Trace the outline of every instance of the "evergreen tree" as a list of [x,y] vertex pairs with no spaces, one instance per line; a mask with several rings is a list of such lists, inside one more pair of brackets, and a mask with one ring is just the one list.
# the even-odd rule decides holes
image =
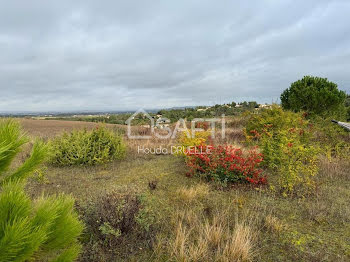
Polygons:
[[306,76],[304,78],[295,82],[281,94],[281,104],[284,109],[291,110],[295,112],[302,111],[312,114],[323,116],[325,117],[330,116],[341,118],[345,118],[345,107],[344,103],[346,98],[346,93],[338,89],[337,84],[329,81],[325,78]]
[[78,256],[80,249],[80,245],[77,239],[84,228],[73,209],[74,202],[73,198],[61,195],[57,197],[42,197],[33,201],[26,194],[24,188],[26,178],[37,169],[40,164],[44,161],[47,153],[47,147],[44,143],[39,141],[34,144],[30,157],[19,167],[14,170],[10,170],[11,164],[15,157],[22,149],[24,144],[28,142],[28,138],[23,134],[18,123],[11,120],[0,120],[0,188],[0,262],[44,260],[53,261],[72,261]]

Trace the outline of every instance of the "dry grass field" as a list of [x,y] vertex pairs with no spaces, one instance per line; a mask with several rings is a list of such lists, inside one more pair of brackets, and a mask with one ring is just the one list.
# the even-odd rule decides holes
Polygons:
[[[52,137],[59,134],[63,132],[69,132],[73,130],[77,130],[86,128],[87,129],[92,129],[100,125],[97,123],[77,121],[50,120],[46,120],[26,119],[24,118],[19,120],[23,128],[28,134],[32,136],[36,136],[45,138]],[[125,126],[119,125],[115,125],[107,124],[105,125],[111,128],[118,128],[125,129]]]
[[[350,192],[350,164],[341,160],[321,158],[316,194],[307,198],[286,198],[271,192],[267,186],[258,187],[242,185],[222,189],[220,185],[204,183],[199,178],[186,178],[186,169],[182,158],[169,155],[148,155],[138,154],[136,150],[138,145],[156,146],[175,143],[169,140],[160,142],[155,139],[136,142],[125,139],[128,146],[128,152],[125,159],[98,166],[56,167],[47,164],[43,170],[44,176],[33,176],[26,190],[33,196],[65,193],[73,195],[76,200],[76,205],[83,220],[90,221],[89,211],[106,192],[135,192],[141,196],[148,210],[140,220],[149,229],[144,233],[130,231],[108,248],[97,245],[93,235],[89,233],[90,227],[87,228],[82,240],[84,247],[79,261],[246,261],[350,261]],[[20,121],[24,129],[32,136],[49,138],[62,132],[76,129],[97,127],[95,123],[47,120],[32,120],[24,119]],[[233,121],[228,127],[226,142],[239,145],[242,138],[242,123]],[[123,128],[116,125],[117,130]]]

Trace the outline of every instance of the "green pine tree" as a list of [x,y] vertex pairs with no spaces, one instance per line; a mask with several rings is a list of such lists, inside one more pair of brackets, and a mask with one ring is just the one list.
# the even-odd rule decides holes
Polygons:
[[39,260],[58,261],[73,261],[78,255],[81,248],[78,238],[83,230],[83,226],[73,208],[74,200],[72,197],[63,195],[47,197],[43,196],[35,200],[29,198],[24,189],[26,178],[37,169],[40,164],[44,161],[47,154],[47,147],[43,142],[37,141],[34,145],[30,157],[19,167],[11,171],[11,163],[24,146],[29,140],[22,132],[19,124],[12,120],[1,120],[0,123],[0,262]]

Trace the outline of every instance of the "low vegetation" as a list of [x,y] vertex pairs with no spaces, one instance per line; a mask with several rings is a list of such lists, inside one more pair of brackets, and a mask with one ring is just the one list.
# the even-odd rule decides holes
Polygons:
[[147,203],[144,199],[144,197],[131,189],[126,190],[112,190],[100,196],[94,201],[81,207],[81,210],[84,215],[87,231],[88,242],[86,244],[91,250],[82,254],[83,260],[94,261],[101,259],[100,249],[104,251],[104,259],[111,261],[114,257],[119,256],[127,257],[130,250],[121,248],[121,243],[127,243],[132,238],[137,238],[139,242],[138,245],[147,246],[153,238],[152,232],[154,219],[148,211]]
[[167,240],[165,249],[174,261],[250,261],[255,255],[254,249],[255,247],[256,235],[252,226],[242,221],[233,225],[229,218],[228,214],[224,212],[216,215],[212,220],[206,219],[191,211],[175,212],[175,225],[173,236],[170,240]]
[[110,130],[103,126],[101,127],[97,127],[91,131],[85,130],[77,130],[70,133],[71,134],[66,133],[53,139],[50,143],[50,162],[54,165],[61,166],[84,165],[90,165],[103,164],[116,159],[122,159],[125,155],[126,148],[121,135]]
[[284,195],[292,194],[296,194],[298,189],[302,195],[303,194],[313,190],[315,186],[313,178],[318,172],[317,163],[318,159],[318,155],[320,151],[318,146],[312,143],[310,125],[309,121],[305,119],[301,113],[296,113],[285,111],[278,107],[272,109],[263,111],[260,115],[252,115],[245,130],[248,143],[259,145],[264,158],[263,164],[274,174],[276,179],[271,179],[271,186],[276,190]]
[[[342,114],[342,106],[334,107],[333,115],[328,115],[314,107],[300,108],[287,108],[283,102],[281,107],[277,105],[264,109],[255,110],[256,104],[246,102],[247,112],[226,118],[226,138],[219,137],[222,126],[215,131],[216,137],[210,137],[212,131],[207,123],[197,123],[197,128],[203,128],[196,138],[188,138],[185,132],[172,141],[165,139],[130,140],[123,134],[117,133],[106,127],[99,127],[90,131],[78,130],[52,138],[48,133],[50,154],[44,178],[29,176],[38,172],[38,167],[47,153],[47,146],[41,142],[34,142],[31,154],[29,146],[21,155],[18,150],[29,140],[21,135],[17,125],[7,121],[7,127],[0,130],[0,141],[13,141],[1,144],[0,156],[0,170],[3,175],[0,197],[1,210],[8,208],[8,203],[19,208],[20,215],[27,224],[24,229],[11,234],[0,231],[0,255],[7,254],[2,241],[20,236],[22,232],[29,232],[28,238],[14,242],[23,246],[14,248],[18,261],[33,260],[44,261],[56,259],[60,261],[73,261],[79,252],[79,239],[82,244],[82,251],[77,261],[273,261],[348,261],[350,257],[350,209],[348,205],[350,180],[350,140],[349,133],[331,122],[330,118]],[[289,105],[299,105],[298,96],[293,95],[294,89],[321,90],[317,101],[321,101],[325,90],[335,90],[335,86],[323,79],[305,78],[289,89]],[[146,147],[177,145],[183,146],[186,150],[177,156],[160,154],[138,154],[136,149],[139,144]],[[161,113],[169,116],[206,114],[214,109],[198,108],[203,110],[187,110]],[[74,210],[72,198],[80,217],[85,223],[85,233],[79,237],[82,227]],[[147,127],[133,127],[133,133],[149,134]],[[237,108],[233,104],[214,107],[215,115],[223,108]],[[9,225],[16,220],[1,216],[9,212],[0,212],[0,223],[5,219]],[[21,183],[27,176],[30,180],[25,189]],[[55,196],[62,193],[72,193],[72,197]],[[0,261],[13,261],[14,254],[5,258]],[[41,198],[43,191],[52,196]],[[53,238],[61,244],[52,245]],[[61,241],[62,235],[71,236]]]

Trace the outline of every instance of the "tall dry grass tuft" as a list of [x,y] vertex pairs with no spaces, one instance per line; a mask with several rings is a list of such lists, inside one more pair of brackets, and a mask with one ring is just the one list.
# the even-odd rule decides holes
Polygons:
[[202,183],[204,184],[199,184],[195,186],[191,187],[188,188],[184,187],[181,188],[176,191],[177,198],[181,201],[186,204],[190,204],[194,202],[195,201],[200,201],[204,199],[209,193],[209,188],[208,184],[206,184]]
[[178,261],[187,261],[187,243],[189,236],[190,232],[188,231],[183,223],[179,223],[176,228],[175,233],[175,237],[169,245],[170,251],[170,253],[176,257]]
[[169,249],[168,251],[175,260],[184,262],[191,261],[220,261],[224,262],[233,261],[251,261],[254,256],[254,243],[256,235],[251,225],[242,222],[237,224],[233,229],[229,226],[216,218],[211,221],[202,222],[198,217],[193,219],[193,213],[190,220],[179,220],[175,230],[175,237],[169,240],[168,245]]
[[242,224],[237,224],[232,234],[225,244],[223,251],[219,253],[217,261],[246,261],[251,261],[253,254],[253,249],[254,245],[253,242],[255,237],[252,229],[250,226]]
[[348,159],[346,159],[334,158],[330,159],[324,156],[323,155],[320,159],[319,163],[320,169],[319,176],[320,178],[331,179],[339,178],[346,179],[346,180],[350,179],[350,171],[349,173],[350,167],[350,163]]
[[223,234],[224,236],[225,230],[225,226],[220,222],[216,220],[218,220],[215,216],[212,223],[211,223],[208,221],[206,221],[203,228],[205,237],[211,247],[216,248],[220,246],[222,239]]
[[173,228],[170,233],[171,237],[163,238],[155,251],[161,257],[171,257],[175,261],[187,262],[198,261],[216,261],[220,262],[237,261],[251,261],[254,257],[254,251],[257,234],[255,225],[253,221],[247,217],[239,219],[232,219],[232,214],[234,211],[231,206],[224,209],[217,209],[215,213],[209,216],[205,212],[205,207],[198,209],[198,203],[197,198],[204,198],[207,196],[208,188],[201,184],[190,188],[182,188],[177,191],[179,197],[185,205],[185,208],[178,209],[173,218]]
[[276,233],[280,233],[281,232],[285,229],[286,225],[285,225],[276,217],[270,214],[265,217],[264,225],[268,231]]

